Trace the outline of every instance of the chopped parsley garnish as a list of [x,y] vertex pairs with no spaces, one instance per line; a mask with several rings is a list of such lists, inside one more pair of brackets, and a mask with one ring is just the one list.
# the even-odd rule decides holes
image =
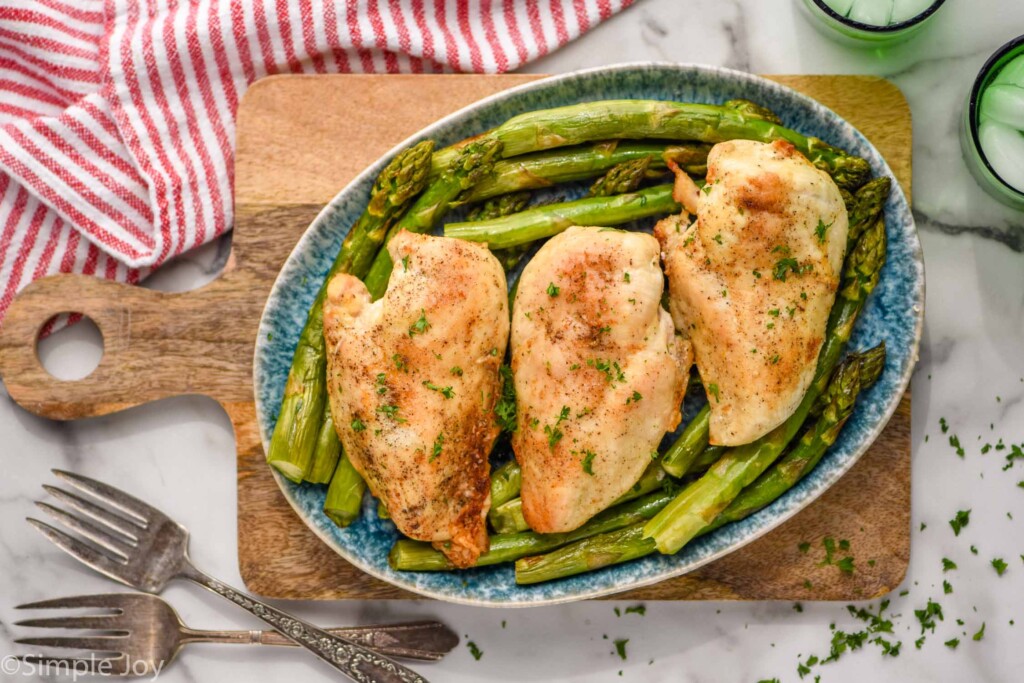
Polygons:
[[502,431],[512,433],[516,431],[517,425],[516,396],[511,368],[504,364],[499,367],[499,375],[501,382],[501,391],[494,408],[495,420]]
[[970,546],[970,550],[972,553],[973,554],[977,555],[978,553],[976,546],[972,545]]
[[774,354],[770,359],[770,363],[773,365],[777,364],[780,360],[780,358],[779,354]]
[[962,458],[965,456],[965,452],[963,448],[960,443],[958,436],[954,434],[949,436],[949,442],[950,446],[954,448],[958,456]]
[[635,403],[640,401],[643,397],[639,392],[634,390],[631,396],[626,399],[626,404]]
[[388,389],[386,385],[385,386],[386,377],[385,373],[379,373],[376,375],[377,393],[380,395],[387,393]]
[[616,382],[624,382],[626,378],[617,361],[610,361],[605,359],[595,358],[586,360],[587,365],[604,373],[609,384],[613,384]]
[[570,414],[570,408],[567,406],[563,406],[560,412],[556,421],[556,425],[560,424],[563,421],[569,418]]
[[945,418],[941,416],[939,422],[941,430],[943,434],[947,433],[948,429],[948,424]]
[[383,413],[397,422],[401,423],[406,421],[402,418],[398,417],[399,407],[394,405],[386,405],[376,408],[377,412]]
[[815,233],[820,243],[824,243],[826,234],[828,229],[833,225],[834,221],[826,225],[820,218],[815,229]]
[[564,436],[562,431],[557,426],[553,427],[550,425],[545,425],[544,432],[547,436],[549,448],[553,450],[555,446]]
[[406,272],[408,269],[409,259],[409,255],[405,255],[401,260],[403,267],[403,272]]
[[929,599],[924,609],[915,610],[914,613],[921,626],[921,631],[922,635],[929,629],[933,634],[936,627],[935,620],[943,621],[944,619],[941,606],[930,599]]
[[429,457],[428,462],[432,462],[441,455],[443,449],[444,439],[444,434],[440,433],[435,440],[433,444],[431,456]]
[[769,315],[773,317],[779,317],[780,313],[780,309],[776,308],[774,309],[770,309],[768,312]]
[[972,636],[972,640],[979,641],[983,639],[985,631],[985,625],[984,621],[979,630]]
[[617,639],[613,641],[618,655],[622,660],[626,660],[627,656],[626,650],[626,646],[630,639]]
[[713,239],[717,244],[722,245],[723,243],[723,239],[721,233],[716,233],[718,234],[714,235]]
[[809,550],[812,545],[808,542],[802,542],[798,545],[798,549],[801,553],[806,554]]
[[958,638],[954,638],[944,642],[944,646],[945,645],[951,649],[955,650],[960,642]]
[[392,355],[392,360],[395,365],[396,369],[403,371],[407,371],[407,364],[403,356],[397,353]]
[[955,570],[959,567],[952,561],[947,558],[942,558],[943,571],[944,573],[948,571]]
[[467,647],[475,660],[479,661],[483,655],[483,651],[472,641],[467,641]]
[[588,450],[584,450],[583,453],[582,467],[583,471],[589,475],[593,476],[594,473],[592,468],[593,462],[596,456],[595,452]]
[[640,616],[645,616],[646,611],[646,607],[642,604],[638,604],[626,608],[625,611],[626,614],[634,613]]
[[991,561],[992,568],[994,568],[998,576],[1002,576],[1005,572],[1007,568],[1007,563],[1001,558],[996,558]]
[[462,369],[458,366],[453,366],[450,370],[450,374],[461,377],[464,374]]
[[624,282],[629,283],[631,282],[631,277],[629,272],[628,271],[624,273]]
[[949,523],[954,532],[955,536],[959,536],[961,529],[969,524],[969,517],[971,512],[970,508],[966,511],[962,510],[957,512],[955,516]]
[[365,424],[358,418],[353,418],[350,423],[351,429],[355,432],[363,432],[366,428]]
[[837,561],[836,565],[843,573],[848,574],[852,574],[854,571],[854,561],[852,557],[846,556],[838,562]]
[[809,263],[800,265],[797,260],[791,257],[786,257],[778,260],[773,268],[773,277],[777,280],[785,282],[787,278],[788,273],[792,272],[796,276],[802,275],[813,270],[813,264]]
[[1019,446],[1015,444],[1011,446],[1011,452],[1006,457],[1006,463],[1001,470],[1005,471],[1013,467],[1015,460],[1020,459],[1024,460],[1024,450]]
[[760,271],[756,269],[755,268],[752,272],[752,273],[756,279],[761,279],[762,275]]
[[453,387],[449,386],[441,387],[428,380],[426,380],[421,383],[430,390],[441,393],[446,399],[450,399],[454,397]]
[[552,282],[548,286],[546,290],[547,294],[551,297],[557,297],[560,292],[560,288]]
[[707,387],[707,392],[715,397],[716,402],[720,402],[720,391],[717,383],[710,383]]
[[430,324],[425,316],[425,310],[421,308],[421,315],[410,327],[408,331],[410,338],[417,334],[424,335],[426,331],[430,329],[431,325]]

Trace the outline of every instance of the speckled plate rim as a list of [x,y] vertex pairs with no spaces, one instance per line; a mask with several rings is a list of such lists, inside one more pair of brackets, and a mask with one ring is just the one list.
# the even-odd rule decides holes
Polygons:
[[[408,580],[399,580],[380,571],[340,546],[311,519],[307,518],[285,478],[271,467],[272,473],[284,497],[305,525],[325,544],[354,566],[377,579],[416,594],[456,604],[491,607],[537,607],[597,598],[651,585],[689,573],[758,539],[780,526],[812,503],[847,473],[883,432],[908,388],[917,359],[924,326],[925,280],[923,252],[908,201],[899,183],[895,183],[886,207],[887,217],[894,209],[911,229],[904,231],[913,261],[914,278],[912,295],[915,318],[912,340],[908,353],[910,360],[903,365],[899,376],[869,434],[862,436],[856,450],[813,489],[783,508],[784,497],[748,519],[761,518],[756,528],[723,547],[682,565],[618,585],[596,588],[554,597],[520,600],[498,600],[454,595],[419,585],[414,580],[416,573],[408,572]],[[855,139],[873,152],[872,170],[895,178],[895,174],[875,147],[853,126],[829,108],[796,90],[754,74],[702,64],[645,61],[579,70],[538,80],[502,91],[481,99],[448,115],[421,129],[392,148],[345,186],[318,214],[291,251],[273,285],[261,315],[253,357],[253,381],[257,423],[264,452],[268,450],[270,429],[263,416],[267,414],[260,396],[261,355],[268,332],[267,313],[272,310],[291,271],[297,270],[298,257],[310,247],[315,229],[339,208],[347,194],[376,175],[385,162],[407,147],[434,134],[476,110],[512,100],[523,94],[590,76],[645,70],[696,72],[764,87],[809,109],[817,116],[848,129]]]

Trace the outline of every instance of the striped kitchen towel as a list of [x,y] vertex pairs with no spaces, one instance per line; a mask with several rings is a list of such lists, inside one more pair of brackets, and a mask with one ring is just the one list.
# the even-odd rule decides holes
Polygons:
[[57,272],[80,272],[133,283],[167,259],[215,238],[232,226],[234,116],[240,99],[250,82],[275,73],[507,71],[561,46],[635,0],[183,0],[1,0],[0,5],[0,322],[17,291],[33,280]]

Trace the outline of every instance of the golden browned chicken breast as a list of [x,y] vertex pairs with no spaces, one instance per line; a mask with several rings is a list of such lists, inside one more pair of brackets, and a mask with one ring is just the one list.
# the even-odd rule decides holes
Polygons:
[[506,282],[503,270],[484,245],[454,239],[401,232],[387,246],[395,265],[385,296],[374,303],[361,280],[343,273],[332,278],[324,306],[324,328],[328,354],[328,382],[331,411],[344,449],[374,495],[384,501],[395,525],[407,537],[432,542],[459,567],[471,566],[488,545],[485,518],[490,506],[488,457],[499,431],[491,411],[500,392],[499,366],[505,352],[509,328]]
[[512,444],[522,470],[522,508],[526,520],[533,530],[544,533],[574,530],[628,490],[642,475],[664,434],[677,426],[681,418],[680,408],[692,359],[689,344],[676,335],[669,314],[660,306],[665,281],[659,266],[659,245],[650,235],[597,227],[572,227],[545,244],[522,272],[515,301],[512,326],[512,362],[517,399],[518,425]]
[[789,144],[738,140],[716,144],[708,158],[707,184],[699,194],[696,221],[691,224],[687,215],[666,218],[656,226],[670,288],[670,310],[678,329],[693,342],[695,358],[710,404],[710,443],[730,446],[752,442],[783,422],[797,407],[811,382],[838,284],[847,241],[848,217],[839,189],[828,175],[817,169]]

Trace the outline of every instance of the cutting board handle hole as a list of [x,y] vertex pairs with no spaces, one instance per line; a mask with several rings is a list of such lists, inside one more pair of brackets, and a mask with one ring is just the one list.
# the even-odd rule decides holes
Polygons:
[[91,318],[79,312],[65,312],[53,316],[47,320],[40,329],[36,341],[36,352],[40,363],[47,372],[56,379],[66,381],[76,381],[88,377],[98,366],[103,356],[104,346],[103,335]]

